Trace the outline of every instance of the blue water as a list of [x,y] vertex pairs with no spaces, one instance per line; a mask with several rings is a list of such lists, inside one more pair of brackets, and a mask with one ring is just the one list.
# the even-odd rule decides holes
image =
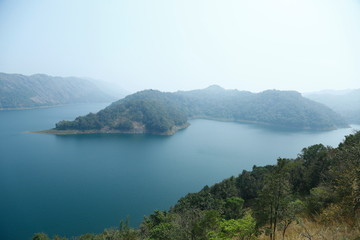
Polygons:
[[38,130],[52,128],[57,121],[65,119],[71,120],[77,116],[102,109],[106,104],[88,104],[39,109],[12,111],[0,111],[0,239],[7,240],[30,239],[35,232],[45,232],[50,235],[57,234],[69,237],[79,235],[86,232],[101,232],[105,227],[118,226],[120,220],[130,216],[132,225],[137,226],[144,216],[156,209],[167,209],[188,192],[198,191],[205,185],[210,185],[232,175],[238,175],[244,169],[251,169],[253,165],[275,164],[278,157],[296,157],[303,147],[318,143],[335,146],[348,134],[355,130],[349,128],[330,131],[288,131],[255,125],[205,120],[193,120],[190,127],[171,136],[131,135],[106,135],[102,134],[62,136],[23,133],[29,130]]

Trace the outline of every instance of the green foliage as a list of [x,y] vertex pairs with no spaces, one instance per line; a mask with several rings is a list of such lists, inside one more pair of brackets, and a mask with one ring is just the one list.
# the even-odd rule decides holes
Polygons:
[[63,130],[73,129],[78,130],[98,130],[103,128],[111,130],[118,130],[126,132],[130,132],[137,127],[140,128],[144,126],[143,131],[151,133],[164,133],[172,130],[174,127],[186,124],[187,120],[185,112],[181,110],[178,102],[167,93],[162,93],[158,91],[149,90],[136,93],[114,103],[105,109],[100,111],[96,114],[89,114],[83,117],[79,117],[72,121],[61,121],[56,124],[56,130]]
[[111,240],[136,240],[140,239],[139,236],[138,231],[135,229],[129,228],[128,230],[124,231],[120,229],[110,228],[109,229],[105,229],[102,233],[94,235],[88,234],[90,235],[83,235],[78,239],[91,240],[104,240],[102,239]]
[[303,186],[299,186],[299,191],[306,193],[309,193],[309,190],[319,185],[321,179],[328,170],[329,168],[330,162],[328,158],[328,154],[331,150],[331,147],[326,147],[321,144],[317,144],[306,148],[305,147],[299,157],[303,162],[303,170],[304,174],[303,179]]
[[274,240],[276,232],[278,229],[278,225],[286,216],[286,211],[291,200],[291,196],[289,178],[289,174],[287,166],[289,160],[285,159],[278,159],[278,163],[272,170],[265,178],[263,189],[259,193],[258,204],[256,208],[257,217],[260,221],[258,222],[261,224],[267,224],[269,231],[270,235],[270,239]]
[[219,210],[223,208],[224,203],[223,199],[220,198],[220,199],[215,196],[211,193],[209,188],[205,188],[198,193],[191,193],[180,199],[177,204],[176,204],[172,210],[175,212],[182,212],[188,209],[210,210]]
[[126,240],[134,240],[138,239],[138,232],[136,230],[129,227],[129,219],[128,217],[125,221],[121,220],[120,223],[118,233],[119,231],[119,239]]
[[227,220],[223,219],[219,224],[219,231],[212,231],[208,233],[209,237],[210,240],[231,240],[238,239],[245,240],[256,239],[255,235],[257,231],[256,230],[256,220],[249,215],[247,215],[243,218],[239,219],[233,219]]
[[119,130],[125,131],[129,131],[133,129],[134,127],[132,123],[129,119],[122,119],[120,118],[117,122],[112,125],[112,128]]
[[216,197],[217,198],[225,199],[233,197],[239,196],[239,191],[236,186],[236,181],[235,177],[231,177],[227,179],[226,179],[221,182],[221,184],[216,184],[210,189],[210,193]]
[[298,219],[298,215],[299,215],[303,212],[305,208],[305,203],[298,199],[297,200],[289,202],[286,205],[283,209],[282,213],[280,214],[282,215],[280,220],[278,230],[279,228],[282,232],[282,239],[285,239],[286,230],[287,230],[291,223]]
[[324,186],[319,186],[310,190],[310,193],[308,197],[307,195],[307,208],[309,213],[312,214],[320,214],[322,210],[326,208],[330,203],[334,202],[334,193],[328,187]]
[[50,240],[50,239],[47,234],[43,233],[35,233],[33,237],[32,236],[32,240]]
[[236,186],[239,190],[241,198],[248,202],[258,197],[258,192],[262,189],[264,181],[265,176],[271,171],[272,166],[262,167],[253,166],[253,167],[252,171],[245,171],[245,170],[240,174],[236,180]]
[[206,210],[208,211],[203,211],[202,214],[201,218],[195,222],[193,226],[192,233],[193,239],[205,240],[208,239],[208,232],[217,231],[219,230],[219,222],[221,218],[219,212],[215,210]]
[[169,222],[170,223],[161,223],[157,225],[152,228],[151,229],[149,233],[149,239],[158,240],[170,240],[174,239],[174,234],[173,236],[174,228],[175,228],[174,224]]
[[176,229],[175,225],[171,222],[174,218],[174,216],[164,211],[155,210],[154,213],[147,217],[145,217],[143,222],[142,223],[140,228],[142,237],[145,239],[170,239],[175,235]]
[[87,234],[84,234],[78,237],[78,240],[94,240],[95,238],[95,234],[89,233],[85,233]]
[[350,135],[346,136],[344,142],[340,143],[339,146],[339,150],[342,150],[343,148],[356,147],[360,144],[360,135],[359,131],[355,133]]
[[230,197],[225,200],[224,213],[225,218],[228,219],[236,219],[240,218],[243,214],[243,209],[244,201],[242,198],[236,197]]
[[[51,239],[47,234],[43,233],[36,233],[32,238],[32,240],[51,240]],[[68,240],[68,238],[62,237],[58,235],[54,235],[53,240]],[[78,239],[81,240],[91,240],[89,239]]]
[[338,147],[340,148],[331,155],[333,163],[328,174],[329,183],[327,188],[331,189],[335,194],[335,202],[342,206],[340,215],[350,217],[354,222],[356,218],[360,217],[360,131],[355,134],[347,137],[343,144]]
[[98,130],[102,128],[104,126],[103,125],[99,120],[96,114],[90,113],[89,114],[83,117],[78,117],[73,121],[60,121],[60,122],[56,124],[56,129],[61,130],[89,130],[94,129]]

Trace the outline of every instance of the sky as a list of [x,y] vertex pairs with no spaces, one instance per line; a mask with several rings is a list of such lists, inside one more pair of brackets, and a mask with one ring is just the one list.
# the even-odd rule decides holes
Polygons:
[[360,88],[360,0],[102,0],[0,0],[0,72],[30,75],[37,73],[42,73],[57,76],[72,76],[92,78],[114,83],[132,92],[144,89],[158,89],[164,91],[186,90],[204,88],[215,83],[225,88],[259,92],[267,89],[294,90],[305,92],[327,89],[341,89]]

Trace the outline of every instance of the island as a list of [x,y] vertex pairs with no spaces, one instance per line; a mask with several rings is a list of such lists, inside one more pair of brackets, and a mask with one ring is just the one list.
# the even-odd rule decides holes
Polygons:
[[90,113],[85,116],[80,116],[72,121],[63,120],[57,123],[54,129],[39,131],[35,133],[47,133],[64,135],[69,134],[112,133],[171,135],[177,131],[189,126],[188,120],[197,118],[263,124],[293,129],[326,130],[348,127],[346,121],[338,114],[324,105],[303,97],[299,92],[291,91],[269,90],[257,93],[235,90],[225,90],[216,84],[204,89],[188,91],[162,92],[155,90],[146,90],[135,93],[115,102],[97,113]]

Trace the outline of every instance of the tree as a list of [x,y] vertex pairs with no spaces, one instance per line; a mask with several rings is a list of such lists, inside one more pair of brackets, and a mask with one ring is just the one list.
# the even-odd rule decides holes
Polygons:
[[243,240],[247,240],[256,239],[255,235],[256,233],[256,221],[250,214],[246,214],[244,218],[238,219],[233,219],[227,220],[223,219],[219,224],[219,231],[210,231],[208,234],[210,240],[236,240],[234,239]]
[[95,234],[89,233],[85,233],[87,234],[84,234],[78,237],[79,240],[94,240],[95,238]]
[[33,237],[32,236],[32,240],[50,240],[50,239],[47,234],[40,232],[42,233],[35,233]]
[[145,239],[162,240],[166,240],[179,239],[179,234],[177,234],[178,224],[174,221],[177,215],[169,213],[165,211],[155,210],[149,217],[145,217],[141,225],[140,229],[142,238]]
[[321,144],[317,144],[306,148],[303,148],[301,153],[298,158],[303,161],[303,168],[302,170],[303,174],[302,178],[303,182],[303,186],[300,186],[299,189],[301,192],[308,194],[311,189],[318,186],[321,180],[324,175],[328,170],[330,165],[330,162],[328,158],[328,153],[333,149],[330,147],[326,147]]
[[242,208],[243,208],[244,201],[242,198],[236,197],[230,197],[225,200],[224,213],[225,218],[228,219],[236,219],[240,218],[243,214]]
[[219,211],[213,210],[205,210],[207,211],[202,211],[202,213],[199,219],[193,224],[192,229],[192,234],[191,239],[203,240],[207,240],[208,239],[208,235],[207,233],[211,231],[217,231],[219,227],[220,215]]
[[310,214],[320,214],[323,209],[324,209],[328,206],[333,202],[334,202],[334,197],[335,195],[330,187],[325,186],[327,185],[323,185],[317,187],[310,190],[310,194],[307,197],[307,209]]
[[263,189],[259,192],[259,196],[257,204],[257,217],[260,221],[260,224],[268,224],[268,232],[271,240],[275,240],[279,222],[284,219],[285,215],[285,211],[287,207],[290,202],[290,191],[289,176],[287,168],[287,162],[290,160],[284,159],[278,159],[278,163],[272,170],[265,178]]
[[282,229],[282,239],[284,240],[286,231],[292,222],[297,219],[297,215],[301,213],[305,208],[305,204],[300,200],[294,200],[296,201],[292,201],[284,207],[283,212],[282,220],[280,224],[280,225]]
[[355,134],[348,137],[331,156],[333,164],[330,168],[328,176],[329,181],[328,186],[335,194],[335,203],[341,205],[339,215],[349,219],[353,222],[359,217],[360,211],[360,131]]
[[129,217],[127,217],[125,221],[123,220],[120,221],[119,230],[119,235],[120,239],[125,240],[134,240],[138,239],[138,232],[136,230],[129,227]]

